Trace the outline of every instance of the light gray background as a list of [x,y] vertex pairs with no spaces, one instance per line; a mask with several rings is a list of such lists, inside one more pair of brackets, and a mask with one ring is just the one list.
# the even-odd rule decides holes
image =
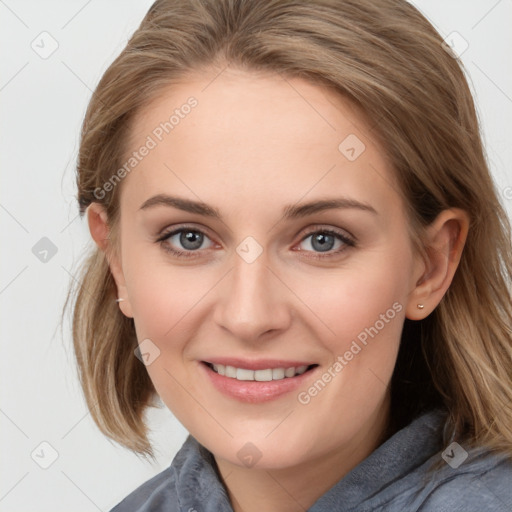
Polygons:
[[[106,439],[95,426],[85,406],[75,371],[68,321],[60,332],[59,321],[69,280],[77,271],[78,259],[91,243],[85,219],[80,221],[75,200],[74,172],[80,127],[88,101],[103,72],[121,50],[146,13],[153,0],[0,1],[0,115],[1,121],[0,154],[1,164],[0,215],[2,247],[0,273],[1,341],[2,345],[0,401],[0,512],[52,511],[107,511],[137,486],[168,466],[188,434],[165,408],[148,416],[158,460],[153,466]],[[418,0],[413,2],[430,19],[444,38],[456,30],[470,45],[462,55],[476,99],[491,167],[509,214],[512,210],[511,134],[512,106],[512,75],[510,71],[512,0]],[[57,253],[46,262],[39,261],[31,249],[45,236],[57,247]],[[51,48],[49,36],[39,36],[46,31],[58,42],[57,50],[44,60],[30,45]],[[50,463],[55,452],[59,456],[46,470],[39,466]]]

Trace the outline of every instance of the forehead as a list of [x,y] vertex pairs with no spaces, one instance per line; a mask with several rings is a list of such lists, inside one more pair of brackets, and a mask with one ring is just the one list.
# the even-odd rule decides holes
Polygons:
[[264,75],[227,69],[219,75],[207,74],[192,76],[163,90],[159,96],[137,114],[132,125],[127,157],[145,146],[150,147],[138,161],[123,184],[122,203],[139,204],[148,196],[164,192],[182,195],[207,202],[209,197],[216,206],[255,203],[267,205],[271,202],[295,203],[305,196],[339,192],[357,195],[362,199],[384,204],[389,198],[379,197],[384,193],[397,195],[393,172],[371,128],[371,120],[352,104],[334,91],[298,78],[285,78],[279,75]]

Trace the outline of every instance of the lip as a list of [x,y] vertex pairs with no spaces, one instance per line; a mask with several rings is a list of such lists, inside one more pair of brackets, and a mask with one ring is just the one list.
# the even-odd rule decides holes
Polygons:
[[271,368],[285,368],[304,366],[309,366],[316,363],[313,361],[308,362],[302,361],[290,360],[268,359],[251,360],[239,358],[219,358],[213,357],[202,361],[205,362],[227,366],[252,370],[259,370]]
[[[316,366],[302,374],[297,376],[274,381],[240,381],[236,379],[220,375],[207,365],[205,361],[198,361],[199,371],[203,372],[216,389],[229,397],[243,402],[256,404],[270,401],[292,392],[305,384],[305,381],[309,379],[320,367]],[[215,364],[225,364],[236,367],[256,370],[260,369],[284,367],[299,366],[306,364],[292,364],[285,366],[291,361],[287,361],[285,365],[281,366],[282,361],[275,365],[276,360],[271,360],[272,365],[268,365],[270,360],[252,361],[252,367],[247,366],[247,361],[243,363],[236,359],[215,359]],[[235,364],[225,363],[221,361],[239,361]],[[213,364],[214,361],[207,361]]]

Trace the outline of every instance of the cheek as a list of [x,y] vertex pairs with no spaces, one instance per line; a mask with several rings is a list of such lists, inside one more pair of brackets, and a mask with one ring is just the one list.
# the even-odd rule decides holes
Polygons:
[[318,274],[316,278],[310,282],[304,278],[296,292],[317,318],[318,332],[323,333],[321,337],[331,347],[330,351],[345,352],[353,339],[360,337],[363,341],[368,329],[375,333],[375,325],[380,333],[392,337],[398,341],[403,323],[406,299],[409,292],[408,275],[412,260],[408,256],[382,252],[369,256],[352,268],[338,269],[328,274]]
[[199,302],[201,298],[213,285],[209,285],[208,272],[199,272],[190,267],[168,263],[163,252],[155,251],[155,248],[140,244],[131,244],[126,243],[127,250],[123,258],[123,266],[127,289],[131,304],[138,335],[149,338],[162,339],[173,335],[174,331],[187,321],[187,316]]
[[170,283],[165,274],[158,276],[155,271],[154,275],[148,273],[144,276],[132,276],[127,284],[135,323],[139,337],[156,339],[161,337],[166,331],[170,330],[177,321],[180,310],[180,304],[183,304],[176,298],[180,293],[170,287]]
[[125,277],[133,313],[136,332],[139,343],[148,338],[157,346],[159,355],[146,368],[158,394],[179,420],[186,428],[193,429],[195,416],[200,417],[204,412],[199,408],[195,411],[196,404],[185,390],[190,390],[194,396],[200,393],[191,386],[190,366],[184,364],[188,343],[194,335],[194,331],[201,323],[198,317],[201,306],[201,300],[216,281],[214,277],[205,272],[201,273],[190,268],[167,265],[163,258],[144,265],[144,251],[132,251],[125,261],[126,265]]

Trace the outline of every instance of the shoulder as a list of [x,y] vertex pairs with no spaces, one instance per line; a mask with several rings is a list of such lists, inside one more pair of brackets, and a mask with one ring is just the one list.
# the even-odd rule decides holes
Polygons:
[[175,455],[170,466],[142,484],[133,491],[109,512],[158,512],[162,511],[169,512],[174,512],[179,510],[178,504],[179,500],[177,483],[180,471],[181,471],[197,458],[198,450],[198,446],[194,438],[189,435],[182,446]]
[[[462,452],[469,455],[460,465],[447,463],[427,484],[424,490],[424,500],[420,508],[421,512],[479,512],[483,511],[496,512],[510,512],[512,508],[512,458],[495,454],[483,448]],[[453,451],[447,453],[452,456]]]
[[162,511],[171,512],[178,511],[177,496],[173,467],[171,466],[147,481],[141,485],[132,492],[109,512],[137,512]]
[[[216,472],[214,456],[194,438],[189,435],[169,467],[141,485],[130,494],[109,512],[167,512],[190,511],[199,509],[218,512],[223,511],[232,511],[228,496]],[[209,505],[204,508],[205,503]]]

